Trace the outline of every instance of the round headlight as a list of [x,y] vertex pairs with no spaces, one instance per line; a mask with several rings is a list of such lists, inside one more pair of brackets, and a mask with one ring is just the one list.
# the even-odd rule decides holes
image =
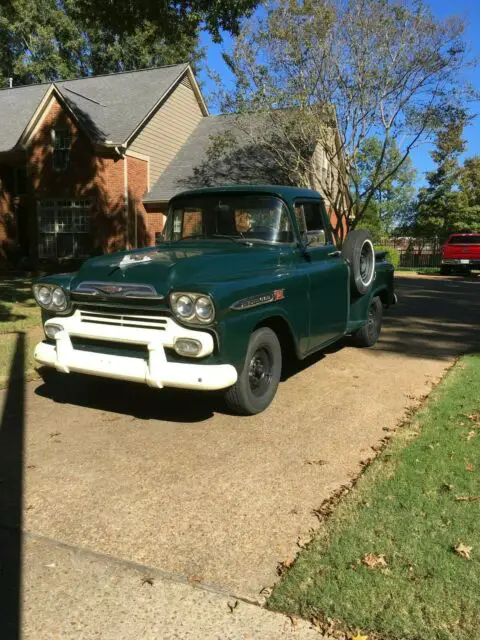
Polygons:
[[200,296],[197,300],[195,304],[195,312],[198,319],[204,322],[210,321],[213,317],[214,313],[214,309],[212,301],[207,296]]
[[195,309],[194,301],[190,297],[186,295],[182,295],[176,300],[175,307],[176,313],[181,317],[186,319],[190,318],[194,315]]
[[60,287],[56,287],[53,291],[52,296],[52,303],[55,309],[62,311],[66,309],[67,305],[67,300],[66,296],[64,292]]
[[37,289],[37,299],[40,304],[47,307],[51,304],[52,300],[52,291],[50,287],[42,286]]

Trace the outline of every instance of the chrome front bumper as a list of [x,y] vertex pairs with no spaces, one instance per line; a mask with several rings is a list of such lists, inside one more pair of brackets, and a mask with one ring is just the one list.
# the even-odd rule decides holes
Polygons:
[[[41,342],[36,346],[34,356],[39,365],[53,367],[64,373],[76,372],[118,379],[140,382],[156,388],[171,387],[205,390],[215,390],[229,387],[237,381],[237,371],[231,364],[212,365],[196,363],[193,357],[191,363],[168,362],[165,353],[165,348],[173,347],[177,338],[191,338],[200,342],[202,346],[197,358],[204,357],[212,353],[214,348],[213,338],[208,332],[186,329],[170,318],[161,318],[156,327],[152,326],[152,319],[140,315],[124,316],[114,313],[98,314],[76,311],[74,315],[67,317],[56,317],[47,321],[46,325],[55,325],[62,328],[55,336],[55,344]],[[116,343],[147,346],[148,356],[144,358],[127,355],[114,355],[92,351],[75,349],[71,337],[85,338],[110,342],[114,348]]]

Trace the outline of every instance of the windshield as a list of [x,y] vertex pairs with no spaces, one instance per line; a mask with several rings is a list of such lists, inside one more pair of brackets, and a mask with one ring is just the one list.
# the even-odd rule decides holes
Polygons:
[[291,243],[294,239],[287,207],[279,198],[273,196],[238,194],[207,194],[176,199],[170,208],[166,224],[165,241],[176,241],[202,239],[278,243]]

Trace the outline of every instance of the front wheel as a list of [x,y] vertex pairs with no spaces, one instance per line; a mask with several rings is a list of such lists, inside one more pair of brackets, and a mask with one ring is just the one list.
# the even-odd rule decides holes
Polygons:
[[383,309],[382,303],[379,297],[374,297],[369,308],[366,324],[360,329],[355,332],[353,336],[356,345],[360,347],[371,347],[376,343],[380,335],[382,325]]
[[257,330],[251,335],[242,372],[239,375],[237,382],[225,392],[225,399],[228,406],[233,412],[242,415],[253,415],[261,412],[267,408],[274,398],[281,375],[282,365],[282,356],[280,344],[277,335],[269,327],[264,327]]

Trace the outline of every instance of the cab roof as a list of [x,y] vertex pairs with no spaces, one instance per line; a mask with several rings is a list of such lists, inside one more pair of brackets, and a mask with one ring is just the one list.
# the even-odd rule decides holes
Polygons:
[[287,201],[292,201],[298,198],[308,198],[322,200],[320,193],[310,189],[292,186],[274,185],[225,185],[227,186],[208,187],[193,189],[182,192],[174,196],[173,200],[187,196],[205,195],[219,193],[244,193],[263,194],[276,195]]

